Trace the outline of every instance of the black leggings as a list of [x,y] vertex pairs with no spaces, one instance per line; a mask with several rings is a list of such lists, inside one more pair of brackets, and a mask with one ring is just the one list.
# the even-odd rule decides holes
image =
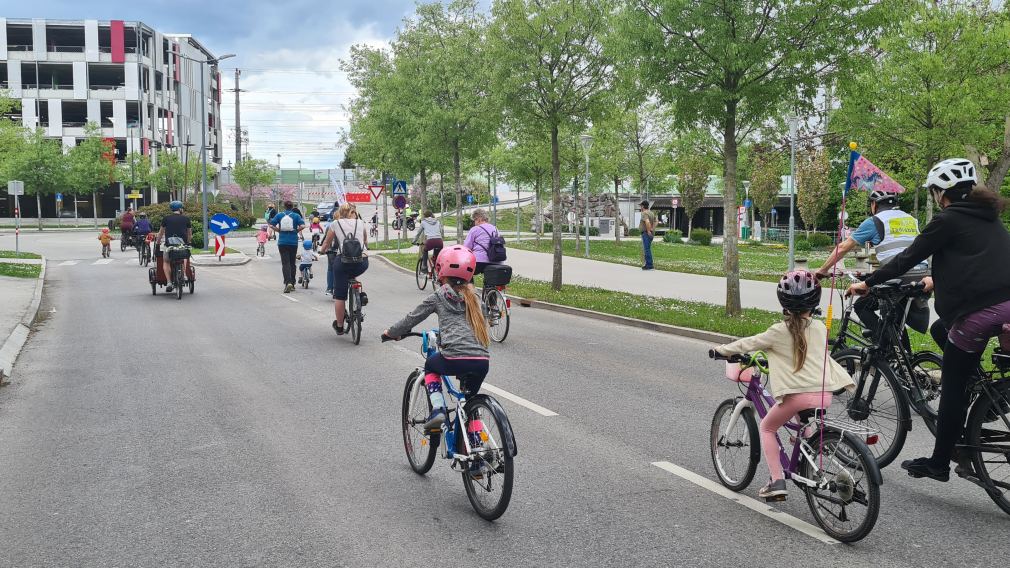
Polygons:
[[961,437],[968,408],[968,388],[975,375],[983,353],[968,353],[949,341],[943,352],[941,380],[941,395],[939,403],[936,438],[932,458],[933,466],[940,468],[946,468],[951,460],[956,445]]
[[460,381],[461,390],[466,394],[477,394],[489,370],[489,359],[447,359],[440,352],[426,360],[424,367],[425,373],[433,373],[438,375],[457,376]]

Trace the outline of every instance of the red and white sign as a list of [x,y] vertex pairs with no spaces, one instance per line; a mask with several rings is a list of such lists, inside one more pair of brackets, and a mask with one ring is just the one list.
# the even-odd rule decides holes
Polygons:
[[372,198],[371,193],[367,192],[347,192],[345,195],[347,202],[352,203],[370,203]]
[[384,189],[384,185],[371,185],[367,187],[369,191],[373,197],[373,198],[378,199],[381,194],[383,193]]
[[215,238],[215,254],[219,259],[225,255],[226,250],[225,241],[225,237],[222,235],[217,235]]

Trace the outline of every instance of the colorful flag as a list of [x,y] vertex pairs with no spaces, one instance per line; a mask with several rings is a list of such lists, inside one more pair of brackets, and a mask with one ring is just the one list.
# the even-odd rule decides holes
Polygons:
[[892,193],[903,193],[905,189],[876,166],[856,151],[852,151],[850,156],[849,177],[846,184],[846,192],[852,189],[870,192],[876,190]]

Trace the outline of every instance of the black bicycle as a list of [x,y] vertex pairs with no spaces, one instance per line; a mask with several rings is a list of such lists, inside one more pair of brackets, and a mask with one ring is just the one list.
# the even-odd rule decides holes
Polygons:
[[493,264],[487,266],[484,271],[484,278],[481,293],[481,299],[484,312],[488,324],[489,336],[494,342],[502,343],[506,338],[510,328],[511,301],[505,296],[504,291],[511,280],[512,270],[510,266],[502,264]]
[[133,239],[130,233],[126,232],[122,232],[120,240],[121,246],[121,252],[125,252],[128,248],[133,246]]
[[837,403],[829,409],[829,416],[841,422],[851,422],[878,434],[878,442],[870,446],[879,467],[884,468],[898,456],[912,427],[911,414],[913,410],[923,418],[928,429],[935,434],[935,424],[940,394],[940,371],[943,357],[931,351],[911,352],[904,330],[908,313],[913,301],[924,294],[921,283],[903,283],[897,279],[871,288],[869,293],[879,302],[880,324],[870,340],[851,318],[854,298],[848,299],[832,349],[832,358],[839,362],[856,381],[856,390],[851,393],[845,391],[835,396]]
[[361,283],[354,278],[348,279],[348,290],[347,299],[345,305],[345,331],[350,333],[353,343],[356,345],[360,344],[362,323],[364,318],[363,314],[362,291]]
[[150,263],[151,257],[151,247],[149,241],[145,238],[138,236],[136,239],[136,247],[138,254],[138,261],[140,266],[146,266]]
[[[190,295],[195,292],[195,279],[186,274],[186,267],[187,261],[191,256],[190,246],[183,244],[181,239],[174,237],[169,239],[173,243],[166,249],[170,264],[170,269],[169,280],[173,285],[178,300],[182,299],[184,287],[188,287]],[[193,271],[192,266],[189,271]]]

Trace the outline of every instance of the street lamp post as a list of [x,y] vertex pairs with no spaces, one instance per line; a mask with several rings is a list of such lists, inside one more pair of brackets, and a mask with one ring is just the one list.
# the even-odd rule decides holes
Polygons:
[[208,229],[207,192],[208,177],[207,172],[207,134],[208,124],[206,82],[204,65],[209,64],[215,66],[222,60],[235,57],[235,54],[227,54],[214,59],[198,60],[179,54],[183,58],[200,64],[200,86],[202,123],[201,128],[201,145],[202,179],[201,196],[204,250],[209,250],[209,240],[207,236]]
[[589,234],[590,219],[589,212],[589,193],[590,171],[589,153],[593,143],[593,137],[588,134],[584,134],[579,137],[584,150],[585,160],[585,210],[585,257],[588,258],[590,253]]
[[795,267],[795,205],[796,183],[795,179],[796,175],[795,160],[799,117],[795,116],[789,116],[789,124],[791,148],[790,175],[790,205],[789,228],[788,237],[789,241],[788,254],[788,265],[791,272]]

